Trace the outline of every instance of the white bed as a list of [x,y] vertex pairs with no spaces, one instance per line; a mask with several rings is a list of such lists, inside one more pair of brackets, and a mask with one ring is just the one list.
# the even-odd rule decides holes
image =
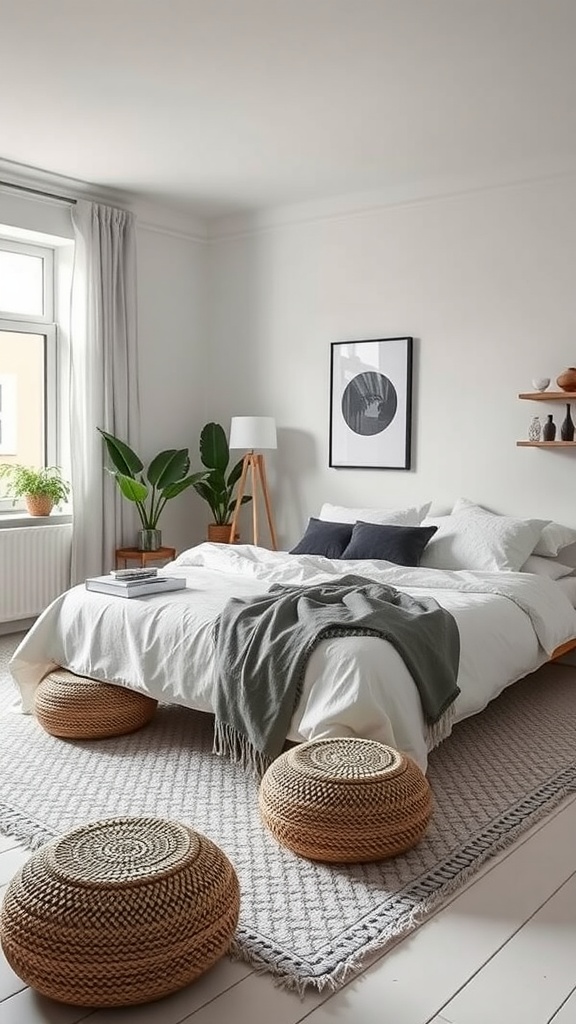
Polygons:
[[[13,656],[10,667],[20,689],[23,711],[31,711],[35,687],[50,668],[60,664],[77,674],[109,681],[151,694],[162,701],[210,712],[214,663],[213,621],[230,595],[249,596],[266,590],[274,583],[314,583],[349,573],[388,583],[416,597],[433,597],[455,617],[460,632],[461,654],[458,681],[461,691],[455,705],[456,722],[480,711],[507,686],[536,669],[576,635],[576,611],[555,581],[523,572],[481,572],[410,568],[380,561],[331,560],[320,556],[272,552],[249,545],[233,546],[206,543],[187,550],[162,571],[187,577],[187,588],[183,591],[127,600],[87,591],[83,585],[71,589],[51,604],[34,625]],[[417,690],[401,658],[388,642],[374,637],[353,636],[322,641],[314,651],[308,664],[302,696],[293,717],[288,738],[298,741],[333,735],[358,735],[386,742],[411,754],[425,771],[431,742]]]

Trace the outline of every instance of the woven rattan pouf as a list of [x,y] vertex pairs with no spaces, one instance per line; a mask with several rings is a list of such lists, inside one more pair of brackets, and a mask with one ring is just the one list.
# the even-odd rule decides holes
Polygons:
[[261,781],[259,802],[262,819],[278,841],[296,853],[309,859],[330,862],[369,862],[396,855],[415,845],[424,835],[432,810],[432,794],[426,778],[415,762],[392,748],[375,741],[353,738],[331,738],[304,743],[285,752],[272,763]]
[[144,694],[122,687],[76,675],[59,667],[46,675],[37,687],[34,700],[34,709],[39,722],[48,733],[61,738],[78,739],[99,739],[130,733],[147,724],[154,715],[158,702]]
[[234,868],[222,851],[204,836],[177,822],[150,818],[121,818],[99,821],[77,829],[38,850],[9,883],[0,915],[0,937],[6,958],[19,977],[41,993],[62,1002],[91,1007],[123,1006],[155,1000],[184,986],[213,965],[229,949],[239,913],[239,886]]

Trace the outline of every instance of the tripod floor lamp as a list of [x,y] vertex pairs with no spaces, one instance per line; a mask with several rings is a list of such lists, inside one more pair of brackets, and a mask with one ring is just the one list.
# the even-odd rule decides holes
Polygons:
[[277,541],[266,477],[264,457],[260,451],[264,449],[276,449],[277,444],[275,420],[271,417],[240,416],[231,418],[229,449],[249,449],[244,456],[242,470],[239,481],[235,511],[231,525],[231,538],[235,537],[238,516],[249,473],[251,478],[253,543],[259,545],[259,517],[258,513],[260,497],[263,499],[273,550],[277,550]]

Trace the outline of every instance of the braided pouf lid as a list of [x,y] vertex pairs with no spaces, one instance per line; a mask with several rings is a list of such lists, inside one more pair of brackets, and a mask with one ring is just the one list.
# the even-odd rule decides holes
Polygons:
[[279,842],[305,858],[329,862],[369,862],[396,855],[415,845],[423,836],[432,812],[433,801],[430,787],[423,773],[412,759],[392,748],[375,741],[352,737],[311,740],[285,752],[273,762],[262,778],[259,794],[259,803],[262,820]]
[[111,737],[132,732],[147,724],[154,715],[158,702],[149,696],[123,687],[77,675],[61,667],[47,674],[37,687],[34,699],[34,709],[38,721],[48,733],[61,738],[78,739],[94,739]]
[[183,987],[209,968],[228,950],[237,924],[239,909],[239,887],[235,870],[225,854],[207,838],[178,822],[151,818],[119,818],[100,821],[82,827],[39,849],[9,883],[0,915],[0,937],[5,956],[17,975],[44,995],[63,1002],[90,1007],[122,1006],[154,1000]]

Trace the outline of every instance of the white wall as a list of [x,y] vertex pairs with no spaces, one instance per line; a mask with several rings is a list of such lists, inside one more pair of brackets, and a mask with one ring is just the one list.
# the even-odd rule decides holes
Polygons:
[[[205,243],[190,237],[180,237],[140,225],[137,230],[139,351],[142,457],[148,460],[165,448],[189,447],[193,471],[201,468],[198,447],[199,434],[205,420],[208,404],[204,376],[204,361],[207,348],[205,258]],[[204,539],[204,506],[194,490],[190,489],[166,504],[160,523],[164,542],[181,550]]]
[[[576,365],[576,180],[565,179],[489,189],[445,198],[318,219],[279,223],[212,241],[210,251],[211,306],[210,383],[214,416],[225,422],[230,413],[274,414],[279,427],[279,449],[275,456],[275,506],[282,543],[292,543],[323,500],[352,504],[397,504],[433,499],[436,506],[449,506],[460,494],[509,514],[555,518],[576,527],[576,451],[517,449],[515,441],[526,437],[531,416],[552,412],[559,427],[565,407],[517,401],[517,392],[530,389],[533,376],[557,376],[567,365]],[[329,469],[328,464],[329,342],[407,335],[415,337],[413,467],[411,471]]]

